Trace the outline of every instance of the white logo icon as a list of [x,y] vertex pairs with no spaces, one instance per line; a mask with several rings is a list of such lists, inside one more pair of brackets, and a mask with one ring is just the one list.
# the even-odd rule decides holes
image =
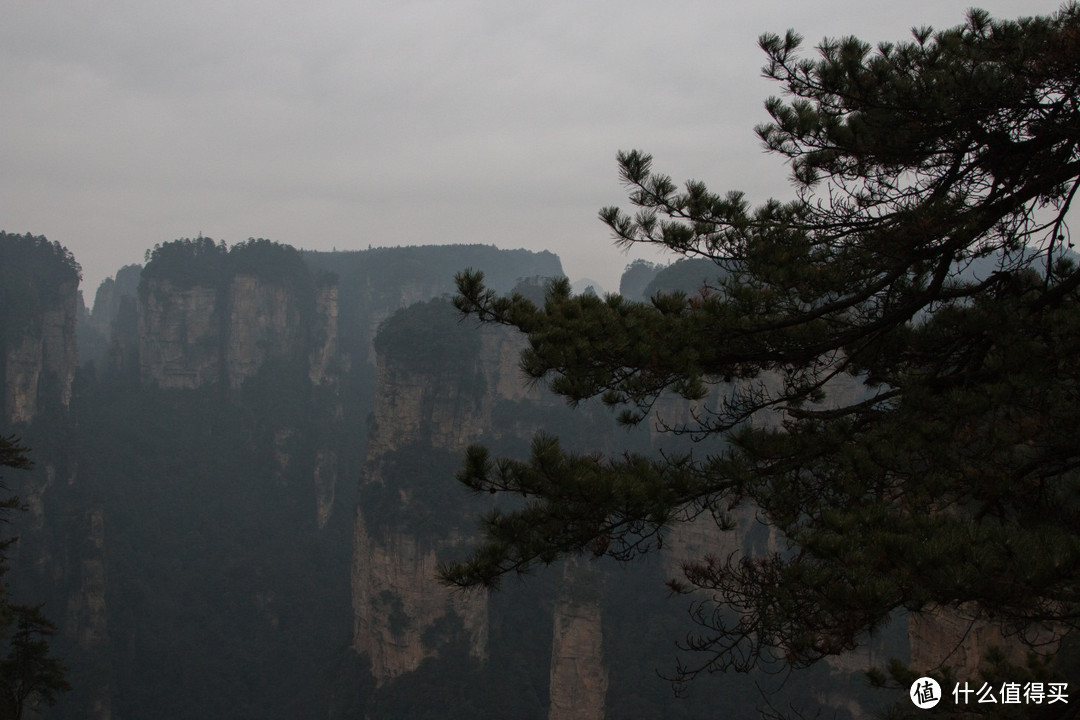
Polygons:
[[918,679],[913,683],[909,694],[914,704],[921,709],[930,709],[937,705],[941,698],[941,691],[939,683],[930,677],[923,677]]

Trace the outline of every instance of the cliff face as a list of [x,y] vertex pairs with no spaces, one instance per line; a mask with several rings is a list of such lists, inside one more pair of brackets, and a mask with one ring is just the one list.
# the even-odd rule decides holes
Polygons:
[[95,294],[93,307],[85,321],[81,319],[77,329],[80,367],[93,363],[97,372],[110,375],[127,374],[132,368],[137,372],[136,354],[137,350],[136,303],[142,266],[138,265],[129,265],[118,270],[114,278],[108,278],[99,285]]
[[[462,329],[475,334],[473,353],[465,366],[441,366],[438,362],[411,364],[388,350],[378,354],[373,426],[370,435],[355,529],[352,581],[354,612],[354,648],[371,659],[373,676],[381,683],[415,670],[425,658],[438,656],[439,645],[425,640],[424,634],[450,613],[461,619],[474,657],[483,657],[487,649],[487,595],[457,593],[436,582],[436,564],[462,542],[461,526],[471,521],[460,500],[434,509],[432,492],[453,496],[453,468],[442,465],[450,473],[425,480],[446,484],[442,489],[428,487],[413,477],[400,477],[412,454],[447,460],[460,458],[468,444],[491,432],[493,407],[498,400],[519,399],[528,394],[504,358],[517,356],[521,341],[504,331]],[[446,515],[437,519],[439,529],[418,526],[435,510]],[[414,353],[438,352],[438,348],[415,347]],[[386,522],[387,511],[396,521]]]
[[98,666],[96,682],[84,689],[86,693],[85,708],[89,716],[97,720],[112,720],[112,689],[107,667],[109,663],[107,656],[108,641],[107,580],[105,554],[105,516],[103,508],[95,507],[86,514],[86,544],[91,550],[82,561],[76,572],[77,591],[69,595],[64,629],[68,637],[74,638],[79,652],[85,657],[93,657]]
[[222,357],[226,386],[233,391],[238,390],[245,379],[255,374],[268,357],[291,357],[297,348],[307,344],[301,324],[297,297],[285,288],[262,280],[252,275],[240,274],[232,279],[227,296],[227,323],[224,331],[225,345]]
[[563,584],[553,611],[553,638],[551,655],[549,720],[599,720],[605,717],[605,705],[609,682],[607,665],[604,656],[604,638],[602,596],[602,578],[596,566],[570,561],[564,567]]
[[75,326],[81,304],[78,289],[80,268],[67,250],[43,237],[13,235],[0,230],[0,385],[2,389],[0,419],[4,424],[29,423],[46,410],[54,410],[54,417],[65,416],[71,400],[71,388],[76,366],[76,347]]
[[[542,652],[549,664],[547,695],[550,718],[603,718],[608,685],[604,648],[600,574],[590,563],[569,568],[547,601],[551,616],[542,647],[527,651],[508,648],[504,637],[498,646],[486,647],[494,624],[504,628],[510,621],[490,605],[488,595],[450,590],[436,582],[437,562],[461,556],[473,541],[476,515],[484,510],[453,480],[468,446],[477,442],[521,456],[535,432],[567,430],[574,437],[573,421],[588,424],[588,412],[567,410],[559,398],[524,381],[517,362],[525,339],[507,329],[460,324],[447,302],[435,302],[407,309],[390,320],[377,338],[377,378],[373,416],[357,514],[352,582],[354,611],[354,649],[370,658],[372,674],[380,685],[407,676],[449,648],[451,639],[436,629],[460,620],[470,656],[481,662],[486,656]],[[582,433],[588,443],[608,443],[604,432]]]
[[[50,652],[67,660],[74,656],[105,667],[107,638],[105,604],[104,512],[97,500],[82,493],[75,448],[72,409],[72,389],[77,367],[77,322],[86,315],[78,289],[79,266],[64,248],[41,237],[0,235],[0,434],[17,436],[27,449],[34,468],[4,475],[6,489],[3,498],[18,497],[25,511],[5,513],[0,540],[19,539],[3,551],[9,573],[3,579],[8,601],[43,605],[45,615],[61,632],[48,640]],[[82,694],[95,696],[81,707],[84,717],[108,720],[111,690],[105,682]]]
[[155,384],[160,387],[191,389],[218,382],[221,377],[221,315],[216,288],[204,286],[180,287],[168,280],[151,280],[139,294],[138,317],[138,350],[142,384]]
[[[315,386],[333,384],[339,379],[333,372],[335,366],[342,370],[348,370],[349,364],[348,359],[339,356],[339,285],[335,282],[324,282],[318,287],[315,298],[315,316],[310,338],[309,371],[309,379]],[[338,409],[335,414],[341,414]]]
[[[92,313],[77,317],[76,283],[36,276],[0,255],[0,340],[4,425],[16,422],[38,465],[17,490],[29,507],[14,530],[22,537],[11,573],[29,599],[47,601],[47,613],[59,628],[54,648],[70,665],[73,689],[48,717],[170,717],[236,711],[252,716],[306,717],[336,703],[342,719],[364,716],[375,681],[345,671],[362,660],[337,657],[350,638],[381,668],[379,679],[390,685],[427,658],[464,657],[483,665],[489,653],[489,602],[446,591],[433,582],[435,562],[460,549],[467,534],[439,519],[444,506],[414,485],[390,486],[381,506],[392,513],[365,512],[353,526],[353,506],[377,372],[400,390],[398,399],[381,398],[377,431],[367,479],[398,470],[420,443],[444,454],[431,461],[458,464],[464,445],[486,432],[501,403],[525,400],[514,379],[516,351],[494,336],[479,338],[475,363],[452,377],[431,372],[418,383],[438,389],[410,394],[406,374],[367,365],[377,325],[399,307],[453,290],[453,270],[511,257],[491,274],[500,285],[559,263],[554,256],[481,249],[406,249],[355,255],[356,267],[340,267],[337,253],[317,268],[295,251],[257,240],[232,249],[204,238],[155,247],[145,268],[130,266],[100,288]],[[77,329],[84,341],[78,402],[71,402]],[[396,529],[394,522],[415,509],[421,512],[420,533]],[[339,693],[333,682],[358,685],[353,705],[327,700]],[[411,412],[424,418],[409,432],[395,437],[394,425]],[[63,271],[78,276],[69,254],[43,241],[36,245],[68,262]],[[71,406],[71,423],[51,412]],[[473,508],[456,516],[472,526]]]
[[8,423],[27,423],[32,421],[46,404],[54,401],[60,409],[66,410],[70,404],[72,383],[77,363],[75,329],[77,310],[77,283],[71,282],[57,287],[53,301],[41,304],[34,315],[19,318],[20,322],[5,337],[3,358],[4,388],[4,420]]
[[[1021,667],[1025,666],[1030,648],[1019,641],[1014,633],[1002,624],[977,617],[966,607],[938,607],[929,612],[911,617],[906,626],[911,653],[910,666],[916,672],[925,673],[944,667],[951,667],[956,678],[976,677],[990,650],[1002,651],[1008,662]],[[1060,638],[1055,629],[1048,626],[1040,631],[1033,629],[1024,633],[1024,637],[1043,654],[1049,656],[1055,652]]]
[[233,393],[270,358],[292,358],[300,351],[307,350],[311,378],[322,381],[326,379],[337,331],[336,293],[332,287],[323,288],[315,299],[316,325],[323,332],[317,342],[309,347],[308,330],[301,322],[301,302],[310,299],[297,297],[290,289],[252,275],[240,274],[232,278],[224,294],[216,287],[203,286],[181,287],[167,279],[150,279],[140,292],[138,313],[140,373],[143,383],[165,388],[196,388],[219,382]]
[[433,632],[450,614],[459,619],[467,635],[470,653],[474,658],[483,658],[487,649],[488,620],[486,595],[455,593],[435,581],[438,560],[436,547],[408,532],[400,531],[378,536],[369,533],[361,508],[357,511],[354,541],[352,577],[352,595],[354,612],[353,645],[355,651],[370,658],[372,676],[381,684],[417,669],[425,658],[438,657],[441,643]]

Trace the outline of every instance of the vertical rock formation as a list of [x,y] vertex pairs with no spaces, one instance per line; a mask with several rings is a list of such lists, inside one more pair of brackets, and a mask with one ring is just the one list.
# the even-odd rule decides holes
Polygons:
[[462,543],[462,527],[472,520],[459,497],[455,497],[453,475],[456,463],[468,444],[481,438],[492,428],[492,411],[501,387],[516,399],[525,392],[504,359],[519,352],[518,340],[509,333],[458,326],[448,303],[438,302],[412,307],[384,329],[377,344],[377,375],[374,416],[356,521],[352,582],[354,611],[354,648],[371,659],[373,676],[381,683],[415,670],[425,658],[438,656],[439,646],[425,639],[425,633],[451,612],[462,620],[474,657],[485,655],[487,631],[487,596],[480,594],[464,595],[440,585],[436,579],[437,563]]
[[299,303],[301,299],[287,288],[246,273],[233,276],[227,291],[227,319],[224,331],[225,346],[222,355],[225,386],[232,392],[238,391],[247,378],[253,376],[269,357],[289,358],[306,345],[306,328],[301,327]]
[[67,635],[74,638],[79,652],[85,657],[95,657],[98,665],[94,674],[92,687],[83,688],[87,702],[86,711],[95,720],[110,720],[112,716],[112,694],[110,674],[107,669],[109,663],[106,653],[109,641],[107,607],[106,603],[107,585],[105,554],[105,524],[104,509],[92,508],[86,516],[87,535],[85,539],[92,551],[84,557],[77,571],[78,591],[69,595],[64,629]]
[[[440,585],[436,579],[437,562],[460,555],[471,542],[478,507],[453,480],[467,446],[480,441],[498,453],[502,449],[520,455],[536,431],[569,431],[569,446],[577,440],[594,448],[610,442],[606,432],[596,430],[584,409],[569,411],[557,397],[525,382],[517,365],[524,338],[504,329],[460,324],[448,302],[435,301],[410,307],[389,319],[376,338],[377,378],[372,425],[357,514],[353,570],[354,648],[369,658],[376,682],[384,683],[417,670],[425,659],[438,657],[447,640],[434,630],[452,616],[461,620],[473,658],[485,657],[491,611],[486,594],[462,594]],[[553,607],[548,653],[550,718],[603,718],[608,684],[604,654],[602,578],[593,563],[568,566]]]
[[563,585],[553,613],[553,637],[551,659],[549,720],[599,720],[604,718],[608,680],[608,669],[603,656],[604,639],[602,617],[602,579],[595,565],[568,560],[564,568]]
[[[925,674],[946,667],[952,667],[954,676],[961,679],[978,677],[981,666],[985,664],[988,652],[995,650],[1003,652],[1008,662],[1021,667],[1025,666],[1030,648],[1004,626],[975,615],[966,607],[938,607],[929,612],[911,616],[908,621],[907,630],[911,656],[910,665],[914,671]],[[1059,637],[1054,628],[1047,626],[1040,630],[1034,627],[1023,636],[1044,654],[1052,655],[1056,650]]]
[[10,424],[31,422],[43,410],[50,407],[64,414],[70,403],[72,382],[76,366],[76,346],[75,331],[78,303],[79,266],[66,250],[42,237],[9,235],[0,231],[0,376],[3,388],[3,422]]
[[137,333],[136,308],[138,289],[142,267],[138,265],[128,265],[117,271],[115,278],[107,278],[97,288],[92,309],[87,320],[77,328],[80,366],[93,364],[97,373],[104,375],[130,374],[137,373]]
[[325,447],[320,447],[316,452],[313,474],[315,493],[317,526],[322,530],[327,524],[335,505],[338,476],[337,452],[333,448]]
[[445,549],[398,528],[384,535],[370,535],[361,507],[356,516],[352,579],[354,616],[354,650],[370,658],[372,673],[377,683],[381,684],[417,669],[424,659],[439,656],[440,645],[434,631],[442,620],[453,614],[459,619],[469,639],[470,654],[475,658],[483,658],[486,652],[488,625],[486,595],[468,595],[452,591],[436,582],[437,549]]
[[335,364],[348,366],[348,360],[339,356],[339,284],[331,278],[324,275],[317,289],[315,300],[315,321],[310,333],[309,380],[316,386],[332,384],[338,379],[333,372]]
[[218,304],[217,287],[202,285],[182,287],[167,279],[151,279],[140,289],[138,312],[140,378],[143,385],[153,384],[166,389],[192,389],[219,382],[222,374],[222,347],[221,311]]
[[380,248],[350,252],[304,252],[304,259],[313,272],[332,272],[340,278],[340,305],[343,318],[342,349],[356,365],[376,363],[373,340],[381,323],[399,309],[454,292],[454,274],[467,268],[482,269],[489,286],[500,292],[507,292],[525,277],[557,277],[563,274],[559,258],[552,253],[521,250],[503,250],[483,245],[447,245],[443,246]]
[[[245,380],[256,374],[268,358],[291,358],[308,346],[307,328],[301,322],[301,303],[313,299],[297,297],[290,289],[252,275],[240,274],[232,278],[223,294],[217,287],[199,285],[180,287],[166,279],[151,279],[140,293],[139,312],[139,355],[142,381],[162,388],[191,389],[219,383],[232,392],[239,390]],[[324,289],[315,308],[326,314],[316,320],[326,339],[310,350],[311,375],[325,380],[336,332],[336,309],[333,290]]]
[[[353,481],[359,474],[365,420],[375,396],[371,338],[380,322],[401,306],[452,290],[453,270],[511,258],[491,274],[502,289],[519,276],[560,273],[553,254],[504,253],[493,248],[409,248],[359,257],[365,284],[343,285],[336,257],[316,268],[290,249],[257,240],[232,248],[201,238],[156,247],[144,269],[131,265],[101,287],[92,313],[82,318],[86,369],[71,428],[49,417],[70,404],[75,371],[76,274],[61,283],[0,257],[0,377],[4,391],[3,420],[25,424],[39,468],[20,490],[29,506],[16,569],[30,597],[47,599],[63,657],[72,664],[75,689],[50,713],[59,717],[163,716],[182,697],[195,713],[227,703],[249,716],[319,714],[329,656],[349,637],[352,604],[371,613],[369,652],[388,678],[406,673],[422,657],[464,657],[483,665],[489,636],[487,600],[450,593],[433,582],[434,564],[466,542],[458,520],[473,526],[473,506],[441,525],[444,509],[465,498],[451,478],[465,444],[487,434],[501,403],[525,402],[525,391],[516,381],[516,352],[495,336],[482,335],[464,374],[426,376],[439,392],[413,395],[402,385],[400,402],[422,406],[414,434],[400,437],[380,417],[370,479],[408,465],[419,442],[436,450],[421,462],[449,467],[446,495],[434,497],[418,484],[388,485],[381,505],[371,506],[354,529],[340,505],[353,502]],[[348,595],[349,560],[368,569],[362,592]],[[419,533],[395,528],[404,511],[420,510]],[[71,257],[43,240],[33,242],[59,257],[66,273]],[[506,422],[502,430],[510,436],[536,424]],[[60,464],[45,461],[66,443],[71,451]]]
[[43,396],[50,391],[64,410],[69,406],[76,359],[74,330],[76,313],[76,286],[72,284],[62,288],[61,300],[56,306],[44,309],[36,322],[31,322],[5,353],[5,372],[7,380],[7,393],[8,423],[28,422],[34,419],[45,401]]
[[[4,578],[10,601],[42,605],[45,616],[57,625],[61,634],[48,639],[50,652],[64,656],[68,650],[106,667],[108,634],[105,598],[104,510],[92,500],[76,507],[70,500],[80,492],[71,443],[73,424],[69,415],[77,360],[76,322],[83,307],[78,290],[80,267],[66,249],[41,237],[0,234],[0,434],[15,434],[28,446],[35,468],[3,477],[12,493],[21,499],[27,512],[4,515],[2,539],[18,537],[20,541],[4,550],[11,573]],[[89,689],[81,714],[96,720],[110,719],[111,690],[106,682]]]
[[336,351],[338,312],[336,282],[324,275],[317,283],[295,249],[255,239],[228,250],[203,237],[196,241],[176,241],[156,250],[143,274],[138,295],[138,349],[141,384],[174,389],[193,389],[217,383],[225,392],[235,395],[246,380],[256,375],[268,360],[305,364],[313,385],[329,382]]

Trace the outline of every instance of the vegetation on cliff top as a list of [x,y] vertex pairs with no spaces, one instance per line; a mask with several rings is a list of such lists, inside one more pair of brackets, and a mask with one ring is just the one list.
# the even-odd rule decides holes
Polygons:
[[414,304],[397,311],[381,324],[373,340],[375,351],[393,359],[398,368],[419,372],[437,373],[443,371],[456,373],[469,372],[475,374],[473,363],[480,349],[480,333],[460,321],[452,304],[446,299],[436,299]]
[[238,274],[246,274],[303,292],[311,289],[311,277],[300,252],[291,246],[260,238],[252,238],[229,247],[223,242],[201,236],[195,239],[185,238],[158,244],[146,252],[146,264],[142,271],[143,280],[165,279],[180,287],[188,288],[196,286],[220,288]]
[[[783,551],[761,556],[702,557],[687,564],[677,589],[702,589],[717,602],[700,606],[699,662],[683,673],[730,668],[746,670],[774,656],[797,667],[852,649],[899,610],[918,613],[959,606],[1021,633],[1051,623],[1072,628],[1080,621],[1080,450],[1075,442],[1080,422],[1080,270],[1069,260],[1066,215],[1080,186],[1080,7],[1071,3],[1052,16],[999,22],[976,10],[962,26],[940,32],[916,28],[913,41],[872,46],[852,37],[822,42],[816,59],[803,56],[797,34],[762,36],[766,73],[788,95],[765,103],[773,121],[757,129],[767,149],[788,159],[797,191],[795,200],[751,207],[741,193],[715,194],[697,180],[680,189],[640,151],[619,154],[620,171],[636,213],[606,207],[600,214],[621,245],[650,244],[714,264],[710,279],[696,295],[658,294],[649,303],[571,296],[567,282],[553,282],[542,305],[520,296],[498,297],[475,272],[460,275],[458,308],[485,321],[512,325],[530,336],[522,367],[572,402],[600,396],[628,423],[640,422],[665,391],[700,400],[717,387],[729,388],[689,425],[670,429],[702,440],[693,453],[654,459],[568,455],[554,441],[537,442],[531,462],[493,461],[482,447],[472,449],[459,479],[473,490],[527,497],[522,509],[485,517],[486,541],[469,562],[444,569],[448,583],[496,587],[502,577],[584,550],[626,559],[658,547],[667,525],[705,515],[728,527],[731,508],[749,502],[789,540]],[[994,272],[974,278],[965,269],[989,258]],[[834,392],[844,378],[864,387],[855,397]]]
[[81,267],[75,260],[71,252],[56,242],[51,242],[43,236],[35,236],[28,233],[21,235],[0,231],[0,338],[14,336],[47,309],[54,309],[67,297],[74,298],[75,290],[81,277]]

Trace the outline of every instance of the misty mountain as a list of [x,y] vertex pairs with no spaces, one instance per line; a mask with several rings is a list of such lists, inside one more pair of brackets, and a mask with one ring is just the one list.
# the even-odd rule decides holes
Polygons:
[[[777,543],[746,517],[744,531],[727,537],[698,522],[671,534],[666,552],[632,567],[587,559],[558,566],[492,596],[454,593],[434,581],[435,565],[468,552],[479,514],[490,508],[453,481],[468,445],[481,441],[499,455],[524,457],[538,432],[560,435],[571,449],[652,452],[657,437],[651,428],[619,429],[605,408],[588,404],[575,409],[521,378],[517,363],[523,340],[509,331],[462,322],[448,301],[456,270],[482,268],[493,288],[533,295],[562,270],[555,255],[473,246],[385,249],[345,253],[311,253],[259,239],[229,247],[204,237],[153,247],[144,266],[126,266],[98,289],[93,309],[76,329],[78,300],[71,255],[37,239],[32,253],[7,236],[0,238],[0,271],[28,281],[6,285],[0,334],[5,388],[0,431],[21,435],[38,465],[12,480],[29,508],[14,528],[22,537],[12,573],[16,594],[40,603],[60,629],[53,648],[69,664],[72,689],[47,718],[186,718],[607,717],[744,715],[763,702],[752,678],[726,678],[694,686],[689,698],[677,699],[657,672],[675,667],[673,639],[693,630],[686,601],[666,598],[662,581],[676,573],[681,558],[706,544],[722,549],[769,549]],[[811,699],[827,685],[837,706],[863,703],[858,661],[848,666],[802,674],[784,688],[791,698]],[[690,409],[673,397],[661,408],[671,418]]]

